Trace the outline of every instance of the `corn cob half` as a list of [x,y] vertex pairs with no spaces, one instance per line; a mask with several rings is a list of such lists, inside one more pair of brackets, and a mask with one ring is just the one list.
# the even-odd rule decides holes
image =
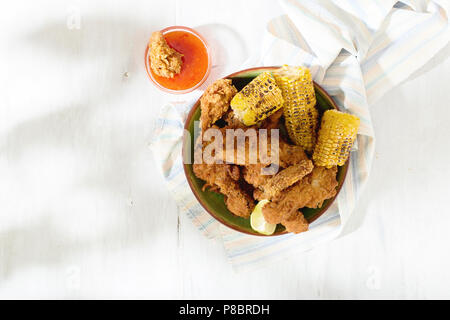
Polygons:
[[314,86],[309,69],[301,67],[292,67],[286,65],[274,71],[273,74],[277,84],[281,88],[284,100],[284,111],[285,123],[289,136],[294,143],[300,146],[306,151],[312,153],[316,140],[316,132],[318,124],[319,113],[315,106],[316,100]]
[[275,80],[269,72],[263,72],[254,79],[248,84],[238,93],[234,96],[230,103],[236,117],[248,126],[253,125],[271,115],[282,107],[284,102],[281,91],[276,84]]
[[329,168],[336,165],[340,166],[344,165],[347,160],[358,131],[360,121],[358,117],[335,110],[329,110],[324,113],[322,120],[320,129],[318,134],[318,138],[313,155],[313,160],[315,165]]

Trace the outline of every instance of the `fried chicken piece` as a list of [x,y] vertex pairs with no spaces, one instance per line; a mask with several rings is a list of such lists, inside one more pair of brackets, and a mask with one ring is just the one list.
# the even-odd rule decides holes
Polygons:
[[275,175],[271,177],[261,186],[261,190],[263,191],[262,195],[258,195],[258,197],[262,197],[264,199],[268,199],[270,200],[277,197],[282,191],[289,187],[303,178],[307,175],[313,170],[314,166],[311,160],[302,160],[299,164],[293,165],[287,168],[282,170]]
[[[309,160],[309,158],[300,146],[292,145],[289,144],[280,138],[279,143],[278,150],[274,150],[275,154],[271,154],[272,150],[270,136],[268,137],[267,146],[267,152],[260,155],[259,147],[262,142],[261,136],[257,135],[258,142],[256,145],[249,143],[246,139],[245,152],[238,153],[236,143],[233,151],[230,151],[234,158],[226,159],[227,150],[226,145],[226,139],[224,139],[224,145],[223,154],[219,154],[215,155],[215,160],[227,161],[247,168],[244,172],[244,178],[249,183],[257,187],[264,183],[267,179],[258,177],[260,174],[262,168],[267,167],[272,164],[278,164],[279,167],[286,168],[301,163],[302,161]],[[257,155],[252,159],[256,159],[256,163],[252,161],[250,154]],[[273,161],[278,157],[278,161]],[[255,128],[246,128],[250,130]],[[277,173],[276,169],[273,174]]]
[[162,77],[169,78],[173,78],[177,74],[181,73],[182,63],[182,59],[183,55],[172,48],[168,45],[162,33],[158,31],[152,33],[150,40],[150,60],[151,68],[154,73]]
[[294,210],[285,217],[284,218],[281,222],[286,228],[287,231],[290,232],[296,233],[296,234],[307,231],[309,227],[309,224],[302,213],[303,212],[297,211],[299,210]]
[[[212,154],[207,153],[203,155],[206,162],[211,163],[232,163],[236,165],[248,167],[243,172],[246,181],[256,187],[264,183],[267,179],[259,177],[262,168],[270,166],[274,170],[273,174],[276,174],[278,170],[277,166],[285,168],[296,165],[305,160],[310,160],[301,147],[295,145],[291,145],[279,138],[278,148],[273,148],[270,135],[267,136],[267,148],[261,155],[260,148],[265,143],[257,128],[253,127],[237,128],[242,132],[235,131],[235,135],[230,136],[226,133],[228,129],[236,129],[226,126],[221,128],[213,126],[216,129],[220,131],[222,139],[222,150],[217,150],[223,152],[215,152]],[[227,141],[231,138],[234,138],[233,149],[229,149]],[[243,134],[245,138],[243,145],[238,143],[239,139],[238,134]],[[221,146],[216,145],[216,150]],[[208,141],[206,145],[212,143]]]
[[[270,135],[266,135],[267,141],[266,142],[256,126],[252,126],[241,128],[230,128],[229,125],[221,128],[216,128],[222,133],[223,143],[223,152],[215,154],[213,158],[208,158],[215,162],[224,162],[231,163],[242,166],[263,164],[263,167],[268,166],[273,163],[278,165],[278,155],[281,151],[276,148],[272,151]],[[267,143],[267,149],[260,153],[260,147],[265,145]],[[227,129],[233,129],[231,136]],[[230,150],[229,144],[233,146]],[[299,155],[301,159],[303,156]],[[289,163],[289,161],[284,162]]]
[[[238,128],[239,131],[231,131],[231,137],[227,131],[230,129],[235,129],[227,126],[220,128],[216,126],[210,127],[219,130],[221,134],[222,145],[216,144],[203,154],[204,161],[208,163],[229,163],[239,165],[257,164],[261,162],[259,158],[258,141],[258,131],[253,127]],[[233,148],[227,148],[228,139],[234,139],[233,144]],[[207,146],[213,142],[211,141],[205,141],[205,145]],[[271,162],[266,161],[267,165]],[[212,137],[216,138],[213,134]]]
[[[278,155],[278,162],[280,167],[286,168],[293,165],[299,164],[301,161],[309,159],[302,147],[289,144],[281,138],[279,138],[278,150],[274,150],[275,152],[272,159],[271,148],[271,138],[268,134],[267,141],[267,153],[261,158],[259,152],[259,146],[263,141],[257,128],[253,127],[237,128],[241,129],[250,136],[248,130],[255,130],[256,143],[250,141],[252,140],[246,137],[245,144],[245,148],[240,148],[245,150],[245,154],[237,152],[237,143],[234,143],[234,149],[230,151],[227,150],[227,140],[226,129],[237,129],[226,126],[222,128],[215,128],[221,131],[223,139],[223,153],[214,155],[214,160],[217,161],[228,162],[243,166],[258,165],[264,165],[261,167],[265,167],[275,162],[272,160]],[[255,155],[256,163],[252,162],[250,155],[251,153]],[[228,159],[226,157],[227,151],[235,157]]]
[[206,181],[206,186],[212,186],[216,192],[217,190],[224,195],[227,208],[234,214],[241,217],[248,218],[250,215],[254,207],[254,199],[244,191],[243,191],[238,182],[234,181],[235,176],[231,178],[230,173],[235,169],[230,169],[230,165],[224,164],[194,164],[193,169],[196,176],[201,179]]
[[333,197],[336,195],[338,183],[336,179],[337,171],[337,166],[328,169],[324,167],[315,167],[310,175],[306,177],[305,186],[303,191],[305,194],[305,201],[308,195],[309,200],[304,205],[305,207],[312,208],[317,208],[321,207],[324,201]]
[[[267,129],[267,154],[264,158],[260,159],[259,149],[258,146],[249,146],[247,140],[245,145],[246,153],[245,159],[241,157],[237,157],[236,146],[235,144],[234,149],[235,158],[233,163],[240,165],[252,165],[256,163],[250,163],[250,158],[247,151],[250,150],[253,152],[257,153],[257,164],[263,164],[267,166],[273,163],[271,155],[271,140],[270,129],[278,129],[280,118],[282,115],[282,108],[263,121],[260,127],[256,126],[246,126],[236,118],[234,116],[233,110],[230,109],[225,115],[224,117],[226,124],[228,125],[221,129],[224,139],[224,152],[222,160],[225,160],[226,151],[226,129],[241,129],[245,132],[251,130],[255,130],[259,143],[263,142],[259,133],[259,129]],[[279,166],[286,168],[293,165],[299,164],[302,160],[310,160],[301,146],[293,145],[286,142],[283,138],[279,137],[278,150],[274,151],[278,152]],[[276,157],[277,153],[272,156]]]
[[266,183],[272,176],[270,175],[265,175],[261,174],[261,169],[265,166],[262,164],[253,164],[245,166],[244,166],[242,170],[243,177],[246,182],[252,185],[256,188],[258,188]]
[[261,189],[255,188],[253,192],[253,198],[258,201],[264,200],[263,193],[263,191]]
[[280,223],[287,218],[290,213],[304,207],[317,208],[321,206],[325,200],[331,198],[336,195],[336,188],[338,184],[336,179],[337,167],[335,167],[328,169],[324,167],[315,167],[311,173],[298,182],[281,193],[263,208],[263,213],[266,220],[270,223]]
[[[223,155],[219,154],[215,155],[215,160],[227,161],[239,165],[250,165],[262,163],[266,166],[270,164],[272,159],[270,159],[270,130],[278,128],[280,118],[282,115],[282,110],[277,111],[258,125],[250,126],[246,126],[234,115],[234,111],[230,108],[223,116],[226,126],[218,129],[222,132],[224,152]],[[268,154],[261,160],[259,157],[258,141],[256,144],[250,141],[247,137],[245,143],[245,154],[240,154],[236,151],[244,149],[244,148],[238,148],[237,143],[234,143],[234,149],[230,152],[234,155],[234,159],[226,159],[227,149],[227,137],[226,130],[229,129],[242,129],[244,133],[251,133],[253,130],[255,134],[255,138],[260,139],[259,131],[259,129],[267,129],[267,149]],[[250,157],[251,154],[255,155],[256,163],[251,161],[252,157]],[[304,156],[300,154],[299,158],[303,158]],[[290,155],[285,152],[286,156],[290,156]],[[287,150],[293,152],[296,150]],[[259,143],[262,143],[261,139]],[[302,149],[301,151],[303,155]]]
[[288,214],[299,209],[298,202],[295,196],[295,192],[298,191],[294,189],[295,186],[287,190],[278,199],[271,202],[265,205],[262,210],[265,219],[268,223],[275,224],[281,223]]
[[236,93],[237,93],[237,89],[232,85],[232,81],[229,79],[220,79],[208,86],[208,87],[202,96],[200,100],[201,108],[201,114],[200,118],[201,124],[201,128],[203,132],[218,120],[228,111],[230,106],[230,102]]
[[251,213],[255,206],[253,198],[246,193],[241,190],[237,185],[232,185],[225,189],[221,188],[221,192],[225,195],[226,199],[225,201],[226,205],[230,212],[238,216],[245,218],[249,218]]
[[259,164],[255,164],[244,166],[242,170],[242,173],[244,180],[255,188],[253,192],[253,198],[258,201],[263,199],[263,191],[259,188],[269,181],[273,176],[269,174],[262,174],[261,170],[266,166],[260,163]]
[[289,144],[280,138],[279,141],[279,160],[280,166],[286,168],[292,165],[297,164],[304,160],[308,160],[308,157],[301,146],[293,145]]
[[238,181],[240,178],[240,170],[238,166],[234,165],[229,165],[228,168],[228,173],[231,178],[235,181]]

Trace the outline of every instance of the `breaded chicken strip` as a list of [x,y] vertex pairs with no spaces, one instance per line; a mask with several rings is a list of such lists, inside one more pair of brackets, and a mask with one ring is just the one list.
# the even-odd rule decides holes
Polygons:
[[294,184],[305,177],[307,175],[313,170],[314,166],[311,160],[302,160],[299,164],[293,165],[287,168],[282,170],[270,178],[260,187],[263,192],[260,197],[270,200],[278,197],[282,191]]
[[287,219],[292,212],[304,207],[317,208],[321,206],[325,200],[331,198],[336,195],[336,188],[338,184],[336,179],[337,167],[335,167],[328,169],[324,167],[315,167],[311,173],[300,181],[283,192],[271,202],[264,206],[262,211],[267,222],[277,224]]
[[223,194],[226,198],[225,202],[228,209],[234,214],[241,217],[248,218],[250,215],[254,207],[254,201],[252,197],[245,192],[235,180],[237,174],[236,170],[229,165],[225,164],[193,164],[193,170],[196,176],[206,182],[204,188],[211,187],[215,190]]
[[230,106],[230,102],[234,96],[237,92],[237,89],[232,85],[232,81],[229,79],[220,79],[208,86],[208,87],[200,99],[201,113],[200,119],[201,123],[201,128],[203,132],[218,120],[229,110]]
[[158,31],[159,32],[153,32],[150,41],[150,60],[151,68],[154,73],[162,77],[172,78],[181,71],[183,54],[179,53],[168,45],[162,33]]

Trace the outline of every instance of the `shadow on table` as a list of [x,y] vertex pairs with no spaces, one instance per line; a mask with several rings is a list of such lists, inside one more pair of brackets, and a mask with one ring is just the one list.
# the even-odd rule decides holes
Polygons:
[[[137,142],[132,140],[133,135],[121,140],[120,135],[127,135],[121,130],[113,128],[96,136],[94,124],[88,119],[92,116],[93,108],[81,107],[72,107],[28,121],[16,127],[7,134],[8,146],[0,145],[0,153],[7,154],[13,176],[22,177],[24,165],[28,168],[26,174],[41,168],[35,165],[34,150],[40,149],[51,154],[43,158],[48,159],[53,156],[60,160],[59,154],[70,148],[70,155],[76,159],[77,167],[72,167],[73,162],[67,162],[67,176],[56,178],[50,175],[48,179],[57,182],[39,181],[43,188],[34,195],[49,200],[38,206],[17,204],[25,217],[29,216],[29,221],[22,221],[23,227],[15,227],[0,232],[0,282],[19,270],[33,266],[63,263],[65,258],[81,255],[100,247],[121,248],[145,244],[151,245],[164,230],[158,224],[161,220],[161,215],[153,210],[155,204],[161,202],[161,192],[155,192],[160,188],[146,178],[140,178],[152,169],[152,162],[147,150],[146,137]],[[164,218],[172,222],[175,230],[176,211]],[[29,200],[26,190],[35,190],[26,188],[21,195],[26,204]],[[147,128],[140,128],[145,135]],[[60,181],[62,190],[57,190]],[[107,143],[113,139],[116,143]],[[13,203],[6,207],[14,207]],[[135,158],[141,158],[137,163]],[[144,163],[142,158],[149,161]]]
[[[82,238],[72,237],[54,223],[55,218],[64,219],[65,209],[56,212],[52,209],[38,208],[25,209],[32,212],[29,223],[24,222],[22,227],[14,227],[0,232],[0,282],[18,270],[38,265],[62,263],[68,256],[81,254],[91,248],[102,246],[114,247],[119,245],[124,247],[151,242],[162,230],[156,223],[155,203],[162,202],[161,194],[151,192],[161,190],[160,186],[147,185],[146,172],[153,170],[153,164],[147,147],[152,128],[148,118],[154,110],[145,111],[132,109],[130,117],[113,116],[122,106],[109,107],[109,103],[118,101],[134,81],[147,81],[144,66],[144,51],[151,29],[130,19],[109,19],[89,17],[83,19],[81,30],[70,30],[58,21],[47,25],[18,40],[29,45],[31,51],[42,50],[52,53],[58,62],[72,67],[95,60],[101,70],[92,70],[92,74],[104,73],[103,83],[96,83],[90,73],[85,75],[76,89],[86,93],[80,100],[62,104],[58,110],[20,123],[4,134],[0,148],[0,152],[8,158],[9,170],[21,178],[24,164],[28,171],[39,170],[34,161],[35,149],[52,157],[68,150],[76,159],[76,166],[83,169],[70,175],[71,166],[66,169],[71,180],[66,190],[62,190],[68,197],[68,205],[76,207],[76,201],[71,200],[70,193],[82,190],[95,190],[115,202],[124,203],[116,211],[125,218],[117,219],[121,222],[100,229],[90,237]],[[40,95],[47,95],[49,105],[57,105],[58,101],[53,101],[50,87],[48,93],[42,91]],[[47,198],[52,196],[43,180],[41,194]],[[123,75],[125,71],[132,74],[131,79]],[[169,218],[176,222],[176,212]],[[79,224],[86,223],[80,214]],[[70,219],[76,219],[76,210],[72,208],[74,215]],[[123,102],[123,109],[132,108]],[[107,212],[113,221],[114,212]],[[41,67],[36,64],[36,72]],[[65,176],[56,181],[64,181]]]

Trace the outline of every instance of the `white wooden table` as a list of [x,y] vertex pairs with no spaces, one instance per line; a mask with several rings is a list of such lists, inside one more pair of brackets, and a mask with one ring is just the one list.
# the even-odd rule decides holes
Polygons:
[[390,92],[371,109],[377,137],[377,150],[370,181],[357,209],[361,217],[357,231],[315,250],[250,273],[234,273],[227,261],[220,243],[206,240],[185,216],[179,216],[148,147],[158,108],[175,97],[160,93],[150,83],[145,74],[143,56],[147,39],[152,31],[170,25],[185,25],[197,28],[211,39],[216,50],[212,78],[234,71],[249,57],[257,53],[267,20],[280,14],[275,1],[175,1],[54,1],[8,1],[0,5],[0,290],[0,298],[450,298],[450,169],[450,89],[450,47],[446,48],[408,81]]

